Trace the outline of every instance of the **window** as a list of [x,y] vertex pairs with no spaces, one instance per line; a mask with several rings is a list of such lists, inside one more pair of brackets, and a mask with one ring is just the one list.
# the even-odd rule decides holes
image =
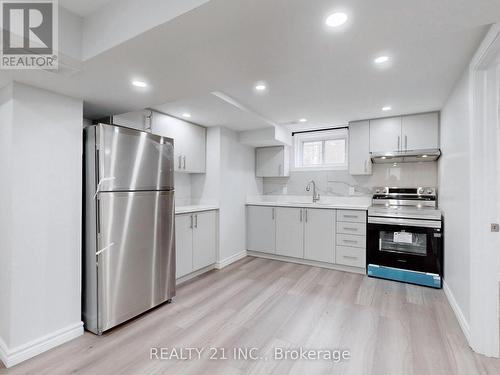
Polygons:
[[299,133],[294,135],[294,151],[295,159],[294,164],[295,170],[347,170],[347,142],[348,134],[347,129],[334,129],[330,130]]

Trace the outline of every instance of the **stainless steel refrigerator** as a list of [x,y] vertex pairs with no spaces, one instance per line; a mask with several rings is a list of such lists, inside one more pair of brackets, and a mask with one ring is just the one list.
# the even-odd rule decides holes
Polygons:
[[174,167],[173,160],[173,140],[141,131],[115,125],[99,124],[86,127],[84,131],[84,221],[83,288],[82,314],[86,329],[100,335],[105,331],[173,298],[175,293]]

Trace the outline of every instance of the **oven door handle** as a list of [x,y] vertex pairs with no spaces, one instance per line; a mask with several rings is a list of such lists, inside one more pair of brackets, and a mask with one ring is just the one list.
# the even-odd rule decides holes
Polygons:
[[368,217],[368,224],[396,225],[401,226],[423,227],[428,228],[441,228],[441,221],[429,220],[424,220],[401,218],[397,218],[375,217]]

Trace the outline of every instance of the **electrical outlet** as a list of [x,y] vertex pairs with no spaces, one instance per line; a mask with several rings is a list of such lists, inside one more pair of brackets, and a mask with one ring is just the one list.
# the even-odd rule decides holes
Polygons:
[[492,223],[491,226],[491,232],[499,232],[500,230],[500,225],[497,223]]

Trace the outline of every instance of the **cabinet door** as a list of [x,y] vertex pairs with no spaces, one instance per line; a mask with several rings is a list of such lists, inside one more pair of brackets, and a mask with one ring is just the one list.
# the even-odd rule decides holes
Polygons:
[[175,171],[183,171],[183,162],[182,158],[183,152],[183,144],[185,143],[186,133],[185,127],[186,123],[181,120],[159,113],[153,112],[151,128],[153,133],[166,137],[172,138],[174,141],[174,165]]
[[276,239],[275,216],[276,212],[274,207],[248,206],[247,209],[247,250],[276,254]]
[[335,210],[327,209],[306,209],[304,217],[305,221],[304,256],[305,259],[331,263],[334,263],[335,257]]
[[284,146],[278,146],[274,147],[268,147],[256,148],[256,177],[280,177],[288,175],[288,165],[285,164],[288,160]]
[[401,117],[393,117],[395,118],[390,118],[371,120],[370,123],[370,152],[374,153],[378,153],[398,151],[401,149]]
[[207,212],[194,213],[193,238],[193,270],[197,270],[215,263],[216,261],[216,247],[217,243],[216,230],[216,222],[217,216],[215,211],[207,211]]
[[182,166],[184,171],[190,173],[205,173],[206,169],[206,129],[200,126],[186,123],[186,134],[184,139],[186,143],[183,148],[183,155]]
[[136,112],[130,112],[117,115],[113,115],[113,124],[127,127],[143,131],[146,130],[146,118],[149,114],[149,111],[138,111]]
[[349,124],[349,171],[351,175],[372,175],[372,164],[370,154],[370,125],[369,121],[359,121],[357,122],[353,122]]
[[434,149],[439,147],[439,115],[436,111],[435,113],[430,113],[407,116],[402,117],[402,144],[403,150],[415,150]]
[[191,227],[192,223],[192,214],[186,215],[176,215],[175,222],[176,248],[176,279],[193,272],[193,231]]
[[303,209],[297,208],[289,208],[279,207],[275,209],[276,215],[276,254],[286,256],[300,258],[304,258],[304,218]]

